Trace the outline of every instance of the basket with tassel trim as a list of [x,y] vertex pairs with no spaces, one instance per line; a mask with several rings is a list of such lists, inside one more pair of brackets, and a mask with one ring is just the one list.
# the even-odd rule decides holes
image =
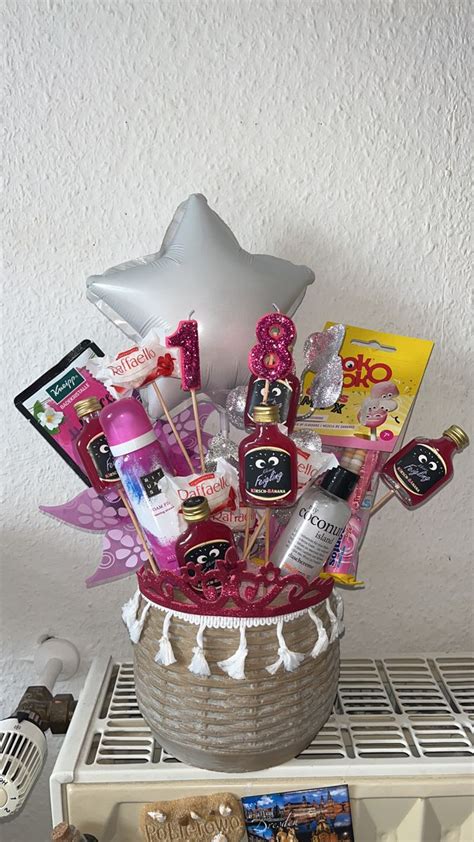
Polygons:
[[283,578],[270,563],[255,574],[243,574],[247,586],[235,574],[215,588],[215,570],[211,588],[205,581],[200,595],[196,596],[195,586],[187,590],[173,573],[164,573],[160,582],[147,569],[138,573],[139,589],[123,608],[122,615],[134,647],[134,664],[137,699],[143,717],[161,746],[181,761],[209,770],[232,772],[254,771],[276,765],[291,759],[307,747],[329,717],[336,695],[339,672],[339,638],[343,630],[341,596],[332,592],[333,583],[329,580],[309,584],[298,575]]

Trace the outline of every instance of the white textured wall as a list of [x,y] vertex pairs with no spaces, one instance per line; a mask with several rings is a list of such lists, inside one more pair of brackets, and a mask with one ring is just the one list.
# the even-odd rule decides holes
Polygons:
[[[175,206],[191,192],[200,191],[231,226],[246,249],[271,252],[313,266],[317,277],[299,316],[300,337],[321,327],[327,318],[435,339],[436,346],[409,431],[435,435],[452,421],[469,426],[467,398],[469,325],[468,302],[467,0],[314,0],[245,0],[4,0],[8,116],[5,250],[6,290],[3,408],[6,525],[2,546],[2,611],[7,711],[33,673],[28,663],[37,635],[45,631],[76,638],[85,660],[101,649],[129,657],[129,649],[119,618],[119,607],[133,585],[129,581],[86,592],[82,580],[95,569],[101,540],[64,528],[37,513],[37,504],[64,501],[82,486],[12,406],[12,396],[86,335],[112,351],[120,347],[123,337],[85,300],[85,276],[127,259],[156,250]],[[468,513],[472,492],[472,467],[465,453],[456,462],[456,478],[450,488],[414,515],[394,503],[373,524],[364,547],[361,572],[368,587],[347,597],[346,653],[362,655],[402,651],[463,649],[469,645],[472,632],[468,588],[472,580]],[[13,842],[47,838],[48,810],[44,786],[21,818],[0,830],[0,838]]]

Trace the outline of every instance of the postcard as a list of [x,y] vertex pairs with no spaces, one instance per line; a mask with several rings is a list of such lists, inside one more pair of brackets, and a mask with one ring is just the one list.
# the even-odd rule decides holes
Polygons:
[[250,842],[334,842],[355,842],[352,825],[349,793],[346,784],[298,791],[242,797],[248,836]]

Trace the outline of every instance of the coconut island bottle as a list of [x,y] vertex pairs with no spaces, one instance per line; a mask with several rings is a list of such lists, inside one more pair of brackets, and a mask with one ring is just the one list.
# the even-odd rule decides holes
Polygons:
[[386,462],[381,471],[381,478],[406,508],[415,508],[425,502],[452,478],[453,472],[453,455],[469,446],[469,438],[462,428],[452,424],[437,440],[420,437],[412,440]]
[[254,408],[253,417],[256,427],[255,432],[243,439],[239,446],[240,482],[240,492],[243,504],[253,507],[284,507],[293,505],[296,499],[298,485],[297,478],[297,452],[295,442],[278,430],[279,410],[277,405],[259,405]]
[[233,534],[230,528],[224,524],[212,520],[208,500],[202,496],[192,496],[183,502],[182,509],[182,515],[187,525],[185,532],[180,535],[176,542],[175,549],[177,559],[180,566],[185,567],[190,561],[199,567],[202,573],[206,573],[216,567],[217,560],[225,560],[225,554],[230,547],[235,547]]
[[340,466],[327,472],[320,485],[310,486],[301,497],[287,525],[281,534],[272,552],[272,560],[285,574],[296,573],[303,574],[310,582],[317,577],[342,534],[351,516],[351,510],[347,502],[359,478],[355,473]]

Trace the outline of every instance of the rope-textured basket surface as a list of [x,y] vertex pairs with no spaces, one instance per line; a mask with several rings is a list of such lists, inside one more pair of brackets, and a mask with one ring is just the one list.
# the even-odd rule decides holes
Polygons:
[[[245,677],[238,681],[228,676],[219,664],[232,656],[239,644],[239,629],[206,627],[204,633],[205,654],[211,675],[195,675],[188,669],[196,648],[196,625],[176,613],[172,618],[170,633],[175,662],[165,667],[154,660],[162,638],[165,611],[154,607],[148,611],[139,640],[134,647],[135,675],[138,703],[143,716],[159,743],[171,754],[189,764],[212,770],[234,772],[256,770],[279,764],[294,757],[308,745],[329,717],[335,699],[339,670],[339,643],[332,631],[326,600],[311,609],[322,623],[331,642],[314,658],[314,653],[320,632],[307,610],[285,617],[283,625],[284,641],[290,651],[304,656],[296,669],[277,668],[273,675],[268,669],[279,653],[275,624],[246,628]],[[329,599],[332,610],[337,610],[334,596]],[[142,598],[140,609],[146,604]]]

